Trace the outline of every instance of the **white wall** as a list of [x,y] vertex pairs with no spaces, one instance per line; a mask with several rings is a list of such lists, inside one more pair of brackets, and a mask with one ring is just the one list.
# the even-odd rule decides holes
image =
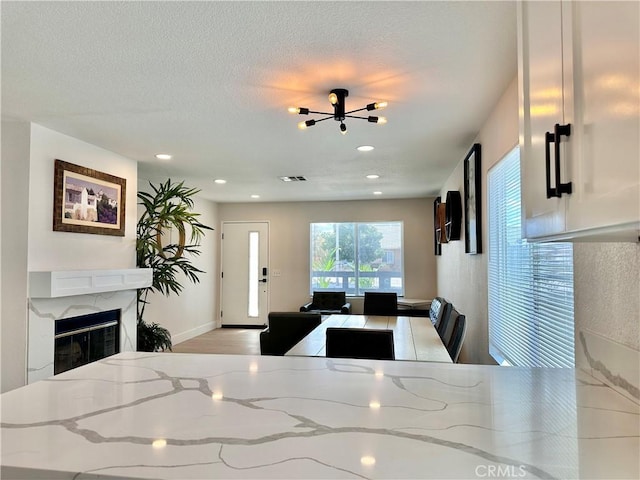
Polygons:
[[29,182],[29,155],[30,127],[29,123],[6,122],[2,121],[1,159],[2,230],[1,237],[1,296],[0,321],[1,343],[1,393],[26,384],[27,326],[27,258]]
[[[137,163],[111,152],[35,124],[18,124],[2,122],[2,209],[2,391],[25,385],[26,378],[28,271],[134,268],[135,263]],[[125,178],[127,182],[125,236],[121,237],[61,232],[54,232],[52,226],[54,167],[55,158]]]
[[576,366],[585,370],[636,402],[640,402],[640,243],[574,243],[575,346],[576,354]]
[[[481,129],[473,143],[481,143],[481,169],[482,175],[481,190],[482,244],[484,253],[476,255],[465,254],[464,214],[461,239],[442,245],[442,255],[438,259],[438,294],[454,304],[455,308],[461,313],[466,315],[467,323],[467,331],[460,358],[460,363],[495,364],[488,352],[488,322],[487,258],[488,241],[487,228],[487,200],[486,179],[488,170],[518,144],[518,101],[517,78],[514,78]],[[448,190],[457,190],[464,196],[463,158],[440,190],[444,202]]]
[[574,250],[575,306],[576,330],[587,330],[640,352],[640,243],[575,243]]
[[[66,135],[32,124],[30,161],[31,165],[29,187],[29,222],[28,265],[29,271],[44,271],[55,270],[135,268],[135,262],[137,171],[137,162]],[[54,160],[59,159],[126,179],[126,216],[124,237],[52,231]]]
[[[281,277],[270,277],[271,286],[269,310],[274,311],[297,311],[301,305],[309,301],[309,270],[310,222],[383,221],[404,221],[404,232],[405,296],[409,298],[433,298],[436,293],[436,264],[433,252],[433,198],[421,199],[324,202],[220,204],[220,221],[254,221],[265,220],[270,222],[270,268],[281,270]],[[351,301],[355,313],[362,311],[362,297]]]
[[[193,211],[200,214],[199,221],[207,226],[214,227],[214,231],[207,230],[201,244],[201,255],[192,258],[193,264],[206,273],[199,274],[200,282],[195,285],[180,273],[178,278],[184,288],[179,296],[172,294],[168,297],[158,293],[150,294],[147,298],[148,304],[145,309],[144,320],[148,323],[155,322],[168,329],[172,336],[172,342],[176,344],[211,330],[216,327],[217,312],[219,312],[219,295],[218,240],[220,234],[218,216],[218,204],[205,199],[195,197]],[[140,180],[139,186],[140,190],[149,190],[148,182]]]

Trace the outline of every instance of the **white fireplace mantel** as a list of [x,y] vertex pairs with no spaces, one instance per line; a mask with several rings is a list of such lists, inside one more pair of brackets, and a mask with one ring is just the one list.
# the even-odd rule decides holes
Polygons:
[[136,268],[132,269],[114,269],[59,271],[29,272],[29,298],[52,298],[128,290],[132,290],[151,286],[152,282],[153,272],[152,268]]

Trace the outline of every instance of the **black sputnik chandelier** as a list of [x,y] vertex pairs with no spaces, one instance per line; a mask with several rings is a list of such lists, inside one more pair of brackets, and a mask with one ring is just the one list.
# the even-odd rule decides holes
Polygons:
[[311,114],[328,115],[320,119],[314,119],[303,121],[298,124],[298,128],[303,130],[325,120],[332,118],[336,121],[340,122],[340,131],[343,135],[347,133],[347,128],[344,122],[345,118],[354,118],[367,120],[369,123],[383,124],[387,121],[385,117],[373,116],[365,116],[351,115],[355,112],[368,111],[384,108],[388,105],[387,102],[370,103],[364,107],[346,112],[345,100],[349,93],[347,89],[338,88],[330,91],[329,98],[329,102],[333,105],[334,113],[313,111],[303,107],[289,107],[288,111],[291,113],[305,115]]

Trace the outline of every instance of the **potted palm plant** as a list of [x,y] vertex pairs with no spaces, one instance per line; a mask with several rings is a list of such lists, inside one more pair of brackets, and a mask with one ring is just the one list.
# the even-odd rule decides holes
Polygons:
[[[156,186],[150,183],[151,192],[138,192],[137,197],[143,210],[137,224],[136,257],[137,268],[151,268],[153,272],[152,286],[137,290],[137,351],[162,351],[172,349],[171,335],[168,330],[155,323],[147,323],[143,319],[149,293],[159,292],[167,296],[174,294],[179,295],[183,288],[181,282],[183,277],[194,283],[199,283],[199,274],[206,273],[192,264],[192,258],[200,254],[200,243],[205,231],[213,229],[199,222],[199,214],[192,211],[194,204],[193,198],[200,190],[185,187],[183,182],[173,183],[169,180]],[[169,231],[177,232],[177,242],[167,241]]]

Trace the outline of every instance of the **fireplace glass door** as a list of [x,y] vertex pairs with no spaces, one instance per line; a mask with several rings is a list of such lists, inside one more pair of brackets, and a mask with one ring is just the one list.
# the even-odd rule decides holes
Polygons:
[[58,374],[112,355],[119,352],[120,309],[111,311],[60,320],[56,322],[54,368],[54,374]]

